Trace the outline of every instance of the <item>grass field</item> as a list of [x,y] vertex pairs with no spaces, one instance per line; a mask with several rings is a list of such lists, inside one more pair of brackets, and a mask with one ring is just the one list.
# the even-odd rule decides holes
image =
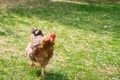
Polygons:
[[[90,3],[84,2],[59,1],[35,0],[15,0],[7,1],[9,0],[4,0],[0,2],[0,80],[115,80],[120,80],[120,3],[96,3],[88,2]],[[32,69],[28,68],[30,61],[26,56],[25,51],[26,47],[30,41],[30,32],[32,28],[38,28],[42,30],[47,35],[52,32],[56,31],[57,35],[56,43],[55,48],[54,55],[46,69],[46,77],[43,79],[37,76],[39,76],[41,69],[39,65]]]

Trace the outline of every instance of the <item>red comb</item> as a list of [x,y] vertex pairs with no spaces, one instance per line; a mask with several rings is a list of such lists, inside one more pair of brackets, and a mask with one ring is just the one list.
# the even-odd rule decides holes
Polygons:
[[51,41],[54,42],[56,37],[56,32],[52,32],[54,33],[50,34]]

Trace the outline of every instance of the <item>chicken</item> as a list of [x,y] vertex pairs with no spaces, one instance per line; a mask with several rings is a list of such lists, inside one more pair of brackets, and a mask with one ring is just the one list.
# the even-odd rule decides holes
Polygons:
[[[36,62],[35,61],[34,53],[35,47],[35,46],[39,45],[41,40],[43,37],[44,36],[41,30],[35,29],[34,28],[31,32],[31,39],[32,39],[30,43],[28,45],[26,49],[26,52],[28,56],[31,60],[32,61]],[[33,64],[32,62],[31,67],[35,65]]]
[[[27,46],[26,51],[28,55],[32,62],[31,66],[34,66],[34,63],[37,62],[41,65],[42,69],[41,73],[41,77],[44,77],[44,69],[47,64],[48,64],[50,59],[53,55],[54,46],[55,42],[56,34],[55,32],[53,33],[48,36],[43,36],[42,32],[40,31],[41,33],[38,34],[40,35],[32,35],[33,37],[31,38],[33,38],[31,43],[29,43],[28,48]],[[31,34],[34,34],[39,32],[39,30],[35,30],[37,31],[33,31],[35,32]]]

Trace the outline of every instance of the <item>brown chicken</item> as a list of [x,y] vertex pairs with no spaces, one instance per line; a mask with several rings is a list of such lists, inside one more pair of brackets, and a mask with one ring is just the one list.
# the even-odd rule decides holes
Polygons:
[[42,69],[41,73],[41,77],[44,77],[44,68],[48,63],[50,59],[53,55],[54,45],[55,43],[56,33],[53,33],[48,36],[43,36],[42,31],[40,30],[34,30],[32,33],[32,42],[30,43],[29,44],[27,48],[26,49],[27,54],[31,60],[32,62],[31,67],[35,65],[34,63],[37,62],[41,65]]

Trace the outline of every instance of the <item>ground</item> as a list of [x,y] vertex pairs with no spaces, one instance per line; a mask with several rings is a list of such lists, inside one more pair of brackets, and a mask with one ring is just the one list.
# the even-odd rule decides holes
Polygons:
[[[56,0],[54,1],[42,0],[16,0],[5,0],[0,2],[0,80],[116,80],[120,80],[120,3],[103,3],[83,2],[66,1],[62,0],[60,1]],[[54,55],[46,69],[46,78],[42,79],[39,76],[41,69],[39,64],[34,68],[29,68],[30,60],[26,56],[25,49],[30,41],[30,32],[32,28],[38,28],[42,30],[46,36],[50,33],[55,31],[57,34],[56,43],[54,53]]]

